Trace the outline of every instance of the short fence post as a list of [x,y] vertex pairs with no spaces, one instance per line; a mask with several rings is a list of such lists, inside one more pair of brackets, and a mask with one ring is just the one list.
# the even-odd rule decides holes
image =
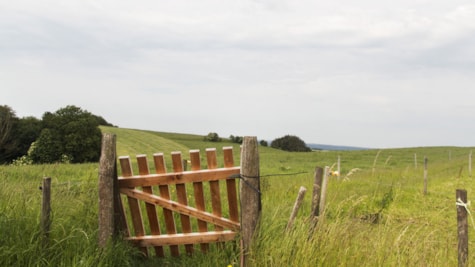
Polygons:
[[241,219],[241,266],[248,266],[248,256],[254,234],[257,228],[259,217],[260,219],[261,207],[260,185],[259,168],[259,158],[257,137],[244,136],[243,141],[241,155],[241,175],[242,181],[240,184]]
[[325,168],[322,185],[320,201],[319,206],[319,215],[320,215],[324,214],[326,198],[326,192],[328,184],[329,177],[329,173],[330,167],[326,166]]
[[472,151],[470,151],[469,156],[468,165],[469,177],[473,176],[472,175]]
[[104,133],[102,137],[102,145],[99,165],[99,217],[98,234],[99,236],[98,241],[99,247],[104,248],[110,239],[114,234],[118,233],[120,220],[115,220],[120,213],[118,209],[119,208],[118,201],[120,201],[117,185],[116,139],[115,134]]
[[428,160],[426,156],[424,159],[424,195],[428,194],[427,193],[428,179],[427,175],[428,173]]
[[337,165],[337,178],[340,179],[341,173],[341,158],[342,157],[338,156]]
[[315,170],[314,182],[313,186],[312,205],[312,210],[311,212],[312,216],[317,217],[319,216],[320,202],[322,185],[324,172],[322,167],[316,167]]
[[298,195],[296,200],[291,214],[287,225],[286,230],[289,231],[293,225],[293,223],[298,213],[298,211],[302,203],[307,189],[305,187],[301,186],[299,190]]
[[45,246],[46,247],[49,243],[49,235],[51,223],[50,215],[51,213],[51,178],[46,176],[43,180],[42,187],[41,186],[42,192],[42,202],[41,219],[40,221],[41,225],[41,229],[43,241],[43,246]]
[[457,189],[456,192],[457,214],[457,220],[458,242],[458,266],[463,267],[468,266],[468,226],[467,213],[468,215],[467,206],[467,190]]
[[414,153],[414,164],[416,170],[417,168],[417,155],[418,154]]

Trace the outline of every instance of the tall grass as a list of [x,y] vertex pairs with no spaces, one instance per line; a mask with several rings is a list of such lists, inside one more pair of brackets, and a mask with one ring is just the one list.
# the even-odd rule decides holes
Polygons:
[[[100,251],[97,245],[98,210],[97,202],[97,164],[78,165],[4,166],[0,167],[1,186],[0,191],[0,227],[1,231],[0,244],[0,266],[133,266],[131,258],[128,254],[133,255],[134,250],[124,243],[118,243]],[[52,176],[52,190],[51,194],[52,216],[51,232],[46,246],[40,231],[39,225],[42,197],[40,186],[44,176]]]
[[[462,188],[467,190],[469,200],[473,197],[474,184],[467,171],[467,160],[471,148],[444,147],[370,150],[345,152],[321,151],[305,153],[289,153],[260,146],[260,161],[262,201],[263,206],[259,229],[251,251],[250,260],[252,266],[454,266],[457,262],[457,243],[455,189]],[[209,253],[201,254],[197,246],[194,256],[142,259],[136,249],[124,242],[118,241],[103,249],[97,247],[98,205],[97,184],[98,164],[56,165],[18,166],[0,166],[0,266],[219,266],[238,265],[240,255],[234,244],[229,242],[222,250],[212,245]],[[205,147],[216,147],[220,159],[221,146],[234,146],[235,162],[239,165],[239,146],[231,143],[215,143],[203,142],[202,136],[139,131],[104,127],[102,131],[112,131],[118,135],[118,155],[149,154],[182,150],[184,159],[189,149],[201,149],[203,158]],[[333,166],[339,155],[341,159],[341,171],[342,177],[356,168],[361,169],[342,180],[331,179],[328,186],[327,206],[314,232],[310,232],[311,193],[314,167],[319,166]],[[39,230],[41,203],[40,181],[46,176],[52,177],[52,221],[49,245],[44,247]],[[308,191],[292,229],[285,232],[287,221],[300,186],[305,186]],[[425,155],[429,158],[428,195],[423,195],[423,161]],[[414,163],[414,154],[418,154],[418,169]],[[469,262],[475,262],[473,252],[469,257]],[[375,213],[379,216],[377,222],[371,219]],[[470,251],[474,244],[473,239],[469,239]]]

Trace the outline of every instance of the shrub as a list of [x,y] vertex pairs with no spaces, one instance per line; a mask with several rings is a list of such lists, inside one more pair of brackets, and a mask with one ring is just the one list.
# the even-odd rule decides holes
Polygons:
[[242,144],[243,141],[243,137],[242,136],[238,136],[230,135],[230,138],[231,142],[235,143]]
[[298,137],[296,136],[290,135],[286,135],[286,136],[279,138],[276,139],[271,142],[271,147],[287,151],[296,152],[308,152],[312,150],[310,148],[306,146],[305,142]]
[[217,142],[221,142],[222,139],[220,138],[218,134],[214,132],[210,132],[209,134],[208,132],[208,135],[204,137],[204,141]]

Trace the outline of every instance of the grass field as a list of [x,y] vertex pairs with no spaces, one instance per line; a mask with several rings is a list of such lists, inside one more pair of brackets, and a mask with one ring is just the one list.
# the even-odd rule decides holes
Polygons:
[[[263,210],[257,237],[251,252],[250,263],[254,266],[457,266],[457,241],[455,192],[456,188],[467,189],[469,201],[473,195],[474,183],[468,172],[468,156],[472,148],[449,147],[431,147],[352,151],[317,151],[305,153],[284,152],[267,147],[259,147],[262,197]],[[53,164],[26,166],[0,166],[0,266],[229,266],[238,266],[239,254],[231,245],[221,249],[213,249],[207,254],[196,253],[193,257],[155,259],[145,260],[139,257],[136,249],[123,242],[117,242],[102,251],[97,246],[98,197],[97,192],[98,164]],[[220,160],[223,146],[233,146],[237,165],[239,161],[239,145],[223,141],[219,143],[204,142],[199,135],[168,133],[105,127],[101,131],[115,133],[117,137],[117,150],[119,155],[153,154],[162,151],[170,160],[170,151],[182,151],[184,159],[189,150],[216,147]],[[340,155],[342,178],[353,169],[360,169],[345,179],[332,178],[329,183],[326,210],[313,234],[309,235],[312,184],[315,166],[333,166],[337,160]],[[49,246],[43,246],[39,229],[41,202],[40,182],[44,176],[52,177],[52,224]],[[305,186],[308,190],[292,231],[285,232],[285,228],[300,186]],[[423,194],[423,164],[425,155],[428,159],[428,194]],[[367,217],[381,210],[381,218],[378,223],[371,223]],[[473,248],[474,242],[470,234],[469,251]],[[469,257],[470,263],[475,263],[473,253]],[[417,154],[417,169],[413,156]],[[470,233],[475,226],[470,224]]]

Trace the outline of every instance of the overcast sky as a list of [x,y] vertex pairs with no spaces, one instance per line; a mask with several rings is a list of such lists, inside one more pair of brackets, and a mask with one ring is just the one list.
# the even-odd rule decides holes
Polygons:
[[225,1],[221,0],[179,1],[92,1],[17,0],[0,2],[0,105],[9,105],[19,117],[32,116],[39,118],[47,111],[53,112],[68,105],[75,105],[102,117],[120,127],[197,134],[217,132],[221,137],[250,135],[269,140],[289,134],[296,135],[309,143],[358,146],[377,148],[450,145],[475,147],[475,4],[474,0],[323,1],[257,0]]

